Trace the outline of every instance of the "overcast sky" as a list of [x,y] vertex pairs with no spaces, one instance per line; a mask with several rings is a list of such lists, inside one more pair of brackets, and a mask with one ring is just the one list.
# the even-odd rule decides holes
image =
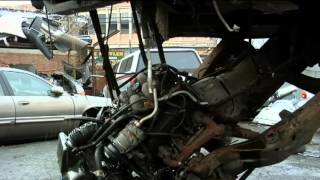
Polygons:
[[28,1],[21,1],[23,0],[19,1],[13,1],[9,0],[11,1],[6,1],[0,0],[0,6],[9,6],[20,5],[31,4],[31,1],[30,0]]

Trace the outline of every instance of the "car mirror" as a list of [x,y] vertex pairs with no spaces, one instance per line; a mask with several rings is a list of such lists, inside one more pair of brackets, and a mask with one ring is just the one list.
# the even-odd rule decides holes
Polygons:
[[64,93],[64,89],[60,86],[53,86],[50,91],[50,95],[57,97],[62,95]]

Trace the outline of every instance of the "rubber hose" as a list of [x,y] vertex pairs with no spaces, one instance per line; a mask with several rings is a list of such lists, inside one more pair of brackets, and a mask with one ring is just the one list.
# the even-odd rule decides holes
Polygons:
[[97,130],[98,129],[98,125],[96,123],[88,122],[90,123],[86,123],[77,128],[76,128],[69,133],[68,138],[72,146],[77,147],[88,143],[88,141]]

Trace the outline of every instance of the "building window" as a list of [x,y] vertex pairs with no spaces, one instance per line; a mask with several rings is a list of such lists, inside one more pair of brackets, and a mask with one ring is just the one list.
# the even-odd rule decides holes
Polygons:
[[106,19],[106,15],[104,14],[98,14],[99,18],[100,25],[102,34],[106,34],[106,21],[107,23]]
[[[117,14],[112,14],[110,24],[109,30],[109,34],[117,30],[117,21],[118,17]],[[108,16],[107,23],[109,21],[109,17]]]
[[130,19],[128,15],[128,13],[121,13],[120,16],[121,29],[121,33],[126,34],[130,33],[129,32],[129,21],[130,23],[129,19]]

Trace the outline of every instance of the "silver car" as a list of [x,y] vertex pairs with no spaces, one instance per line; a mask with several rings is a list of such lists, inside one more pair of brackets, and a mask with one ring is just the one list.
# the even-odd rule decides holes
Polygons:
[[48,138],[56,136],[61,131],[69,131],[80,123],[79,122],[73,121],[65,121],[64,118],[81,116],[84,115],[89,115],[93,116],[98,112],[100,107],[106,107],[110,101],[104,97],[85,96],[77,95],[71,95],[65,92],[61,91],[61,94],[56,94],[55,92],[57,88],[42,78],[32,73],[26,71],[10,68],[0,68],[0,142],[16,140],[20,140],[38,138]]

